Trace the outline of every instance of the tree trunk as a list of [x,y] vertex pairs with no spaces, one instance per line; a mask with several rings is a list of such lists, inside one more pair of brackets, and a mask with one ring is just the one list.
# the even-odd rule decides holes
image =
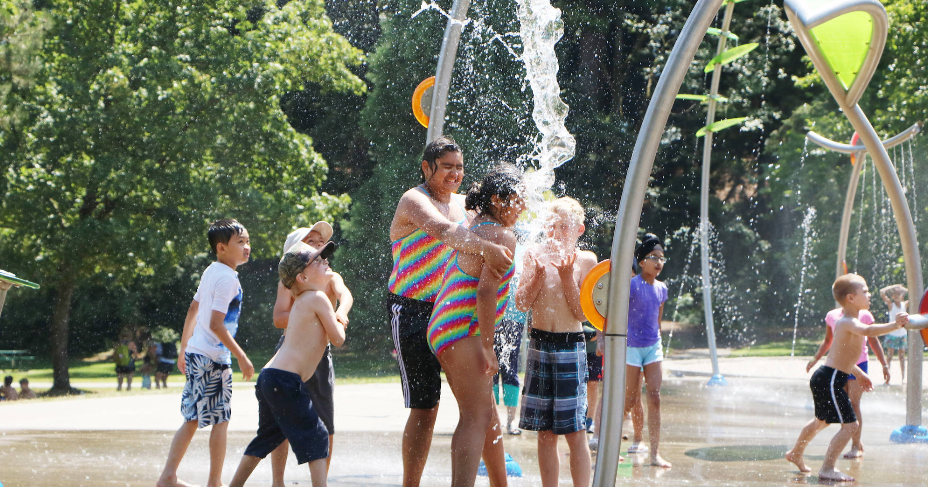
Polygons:
[[62,268],[61,273],[66,276],[58,286],[54,312],[51,325],[50,342],[50,352],[52,360],[53,376],[53,386],[48,395],[62,395],[80,393],[77,389],[72,389],[70,383],[68,361],[68,329],[71,304],[76,284],[70,275],[70,271]]

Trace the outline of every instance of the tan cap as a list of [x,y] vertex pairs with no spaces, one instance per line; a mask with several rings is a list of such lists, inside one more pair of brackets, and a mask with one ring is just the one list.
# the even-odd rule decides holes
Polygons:
[[315,231],[319,232],[325,242],[331,240],[334,232],[332,226],[328,223],[324,221],[319,221],[312,225],[314,226],[308,228],[304,227],[299,228],[291,232],[287,237],[283,248],[283,252],[286,252],[298,242],[302,241],[307,237],[310,232]]

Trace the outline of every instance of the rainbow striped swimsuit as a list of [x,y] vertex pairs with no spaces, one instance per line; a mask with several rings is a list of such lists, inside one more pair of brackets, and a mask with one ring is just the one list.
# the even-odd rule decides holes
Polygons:
[[[427,335],[430,349],[437,356],[458,340],[470,336],[479,336],[477,309],[477,289],[479,278],[471,276],[463,272],[457,262],[457,254],[455,251],[453,260],[448,265],[428,327]],[[501,281],[497,296],[495,327],[499,326],[505,311],[509,298],[509,284],[515,270],[515,265],[511,265]]]
[[[434,302],[439,290],[446,267],[453,253],[453,249],[439,240],[429,235],[421,229],[417,229],[407,236],[397,240],[392,243],[393,268],[390,275],[388,286],[390,292],[397,295],[421,301]],[[462,224],[466,221],[462,220],[455,223]],[[420,185],[419,190],[425,192]]]

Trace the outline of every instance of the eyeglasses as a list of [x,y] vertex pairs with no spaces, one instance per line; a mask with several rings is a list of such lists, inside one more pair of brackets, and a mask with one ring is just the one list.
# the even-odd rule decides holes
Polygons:
[[649,256],[644,259],[645,260],[650,260],[656,263],[658,263],[662,264],[666,263],[668,259],[666,257],[654,256]]

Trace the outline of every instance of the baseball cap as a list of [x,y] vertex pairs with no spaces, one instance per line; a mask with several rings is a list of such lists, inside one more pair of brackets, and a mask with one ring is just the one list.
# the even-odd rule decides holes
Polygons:
[[297,241],[292,247],[285,252],[278,265],[278,271],[281,282],[287,289],[291,288],[297,277],[315,258],[320,257],[327,260],[335,251],[338,248],[334,242],[327,242],[321,249],[317,250],[311,246],[301,241]]
[[288,234],[284,245],[283,252],[287,252],[293,245],[304,240],[311,231],[318,231],[325,241],[331,240],[334,232],[332,226],[328,223],[324,221],[318,221],[309,228],[303,227],[297,229]]

